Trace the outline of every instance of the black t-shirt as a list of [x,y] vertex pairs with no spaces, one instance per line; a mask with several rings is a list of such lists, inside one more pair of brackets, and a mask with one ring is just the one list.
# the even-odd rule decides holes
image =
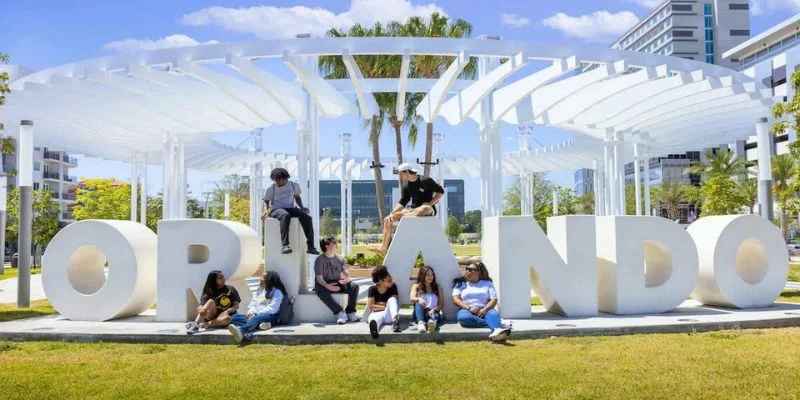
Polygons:
[[402,194],[399,204],[406,206],[410,200],[413,208],[418,207],[424,203],[428,203],[432,201],[434,193],[444,193],[444,189],[433,179],[427,176],[419,175],[417,180],[407,182]]
[[368,297],[373,298],[375,303],[385,303],[392,297],[398,295],[398,290],[396,284],[393,284],[387,291],[382,294],[379,292],[377,286],[375,285],[370,286],[368,293]]
[[204,293],[201,297],[201,303],[204,304],[211,299],[215,301],[218,312],[224,311],[230,308],[235,303],[240,303],[241,299],[237,290],[233,287],[229,285],[225,285],[223,288],[214,290],[211,295]]

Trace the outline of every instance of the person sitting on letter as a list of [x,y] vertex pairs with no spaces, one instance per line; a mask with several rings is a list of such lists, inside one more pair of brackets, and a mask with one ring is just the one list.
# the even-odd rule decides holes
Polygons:
[[371,312],[368,318],[370,335],[376,340],[379,336],[379,331],[382,325],[391,323],[394,332],[400,332],[398,296],[398,290],[386,266],[377,266],[372,273],[372,278],[374,285],[369,288],[368,295],[367,307]]
[[[379,253],[385,253],[388,248],[392,233],[393,223],[399,221],[406,216],[434,216],[437,212],[435,205],[439,202],[444,193],[444,189],[433,179],[427,176],[419,175],[417,170],[413,168],[411,164],[407,163],[402,163],[397,168],[398,174],[402,182],[406,184],[402,191],[401,198],[390,214],[383,221],[383,237],[382,242],[379,247],[369,247],[369,250]],[[411,201],[411,208],[406,210],[405,206]]]
[[[314,291],[323,302],[337,317],[337,324],[360,321],[360,317],[356,312],[356,303],[360,287],[352,281],[343,257],[335,253],[338,247],[336,240],[332,237],[327,237],[320,240],[320,248],[325,252],[314,261],[315,286]],[[332,293],[342,293],[348,295],[347,309],[342,309],[341,305],[332,298]]]
[[432,267],[426,265],[420,268],[417,278],[417,282],[411,286],[410,300],[415,303],[414,308],[414,315],[417,322],[418,330],[421,333],[427,332],[434,333],[440,320],[440,311],[442,310],[443,288],[436,281],[436,276]]
[[225,278],[222,272],[218,270],[213,270],[208,274],[206,282],[203,289],[200,304],[197,309],[197,316],[194,321],[191,321],[186,324],[187,333],[192,334],[198,332],[200,328],[208,329],[222,327],[229,325],[231,321],[231,317],[238,310],[241,300],[238,291],[232,286],[225,284]]
[[[289,241],[289,230],[291,218],[297,217],[307,238],[307,253],[316,255],[320,253],[315,248],[312,220],[308,208],[304,207],[302,202],[300,185],[295,182],[289,180],[290,176],[287,170],[283,168],[276,168],[271,171],[270,179],[275,182],[266,189],[263,197],[264,209],[260,219],[264,220],[268,217],[279,219],[282,244],[281,254],[288,254],[292,252]],[[299,207],[295,207],[295,201]]]
[[499,314],[495,308],[498,302],[495,288],[484,264],[480,262],[466,267],[464,277],[455,279],[453,286],[452,298],[453,302],[459,309],[457,313],[457,320],[462,327],[469,328],[477,328],[488,327],[491,331],[489,339],[496,342],[504,342],[511,333],[511,328],[503,325]]
[[286,294],[286,290],[277,272],[273,271],[267,271],[261,276],[259,286],[248,307],[246,316],[240,313],[235,314],[231,319],[231,324],[227,327],[233,336],[235,341],[239,344],[243,340],[251,340],[254,332],[259,329],[262,330],[267,330],[278,323],[279,312],[282,301]]

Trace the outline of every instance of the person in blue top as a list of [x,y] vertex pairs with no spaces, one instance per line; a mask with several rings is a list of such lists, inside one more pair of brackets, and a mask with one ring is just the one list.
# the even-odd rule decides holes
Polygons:
[[453,302],[459,309],[457,313],[457,320],[462,327],[469,328],[489,328],[491,333],[489,339],[496,342],[503,342],[508,338],[512,328],[503,326],[500,315],[495,308],[498,302],[495,288],[484,264],[480,262],[466,267],[464,277],[455,279],[453,286],[452,298]]
[[252,299],[248,307],[246,316],[239,313],[234,315],[228,328],[237,343],[252,339],[253,334],[257,329],[267,330],[278,323],[278,319],[281,303],[286,294],[286,290],[277,272],[273,271],[266,271],[261,277],[259,286]]

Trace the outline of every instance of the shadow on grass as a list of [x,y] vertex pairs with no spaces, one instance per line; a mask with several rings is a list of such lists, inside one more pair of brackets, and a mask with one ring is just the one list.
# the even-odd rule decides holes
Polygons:
[[30,308],[16,308],[16,305],[12,303],[8,304],[0,304],[0,322],[4,322],[23,319],[39,317],[56,314],[56,312],[47,300],[33,301]]

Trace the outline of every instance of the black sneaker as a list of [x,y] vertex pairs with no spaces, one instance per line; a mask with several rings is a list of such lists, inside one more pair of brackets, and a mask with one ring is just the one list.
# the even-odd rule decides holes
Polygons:
[[197,323],[192,321],[193,322],[190,322],[186,323],[185,327],[186,327],[187,334],[193,334],[199,332],[199,327]]
[[399,318],[395,318],[392,323],[392,326],[393,332],[398,333],[402,331],[402,327],[401,329]]
[[315,248],[310,248],[307,250],[307,254],[315,255],[319,255],[320,254],[318,250]]
[[281,252],[283,254],[288,254],[292,253],[292,250],[290,246],[287,245],[282,247]]
[[373,320],[369,322],[369,327],[370,333],[373,339],[378,339],[379,335],[377,321]]

